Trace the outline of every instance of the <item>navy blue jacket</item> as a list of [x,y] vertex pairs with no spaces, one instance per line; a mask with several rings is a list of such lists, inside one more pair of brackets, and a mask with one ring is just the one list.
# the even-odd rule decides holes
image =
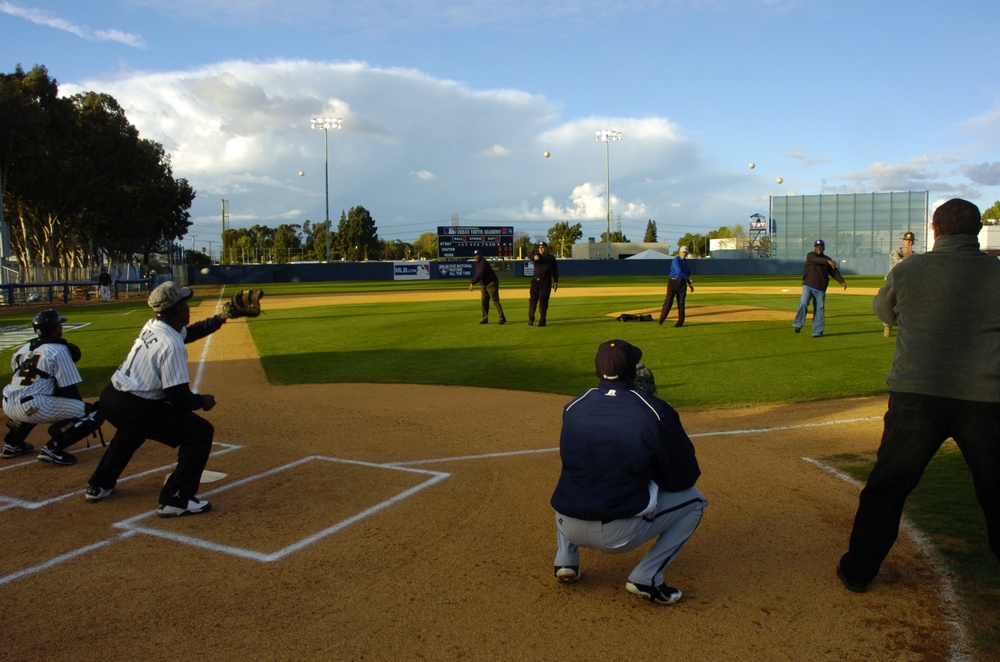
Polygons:
[[667,403],[641,391],[634,390],[626,383],[601,381],[598,386],[578,396],[564,408],[560,447],[562,471],[550,503],[557,512],[578,519],[606,522],[635,516],[646,508],[649,502],[649,482],[654,480],[662,491],[677,492],[693,487],[700,473],[693,445],[682,426],[677,412]]

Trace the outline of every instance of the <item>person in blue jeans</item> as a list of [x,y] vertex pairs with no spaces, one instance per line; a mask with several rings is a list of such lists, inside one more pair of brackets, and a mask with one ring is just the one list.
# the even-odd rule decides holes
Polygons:
[[829,281],[831,277],[841,284],[846,291],[847,285],[837,268],[836,262],[824,255],[825,245],[823,239],[817,239],[814,243],[814,250],[806,256],[806,261],[802,278],[802,292],[795,317],[793,321],[794,332],[799,333],[804,325],[808,308],[811,300],[814,306],[812,329],[812,334],[814,338],[822,337],[825,329],[825,296]]
[[983,511],[990,549],[1000,561],[1000,426],[1000,270],[998,258],[981,251],[977,240],[983,221],[977,206],[959,198],[944,202],[933,214],[934,249],[908,258],[890,271],[873,302],[873,311],[883,323],[898,327],[895,353],[886,382],[890,392],[882,437],[875,465],[861,494],[847,550],[836,568],[837,575],[848,591],[866,592],[895,542],[906,498],[918,484],[928,464],[947,437],[953,437],[972,475],[975,492]]

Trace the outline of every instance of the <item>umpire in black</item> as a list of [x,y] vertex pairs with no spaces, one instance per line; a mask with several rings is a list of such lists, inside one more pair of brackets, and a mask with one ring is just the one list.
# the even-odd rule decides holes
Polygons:
[[489,307],[491,302],[498,312],[499,317],[498,324],[505,324],[506,320],[499,297],[499,278],[488,261],[481,255],[480,250],[474,251],[475,273],[469,287],[469,291],[473,291],[475,284],[481,284],[481,298],[482,318],[479,324],[488,324]]
[[546,327],[546,318],[550,293],[558,290],[558,268],[556,258],[548,252],[548,244],[543,241],[538,244],[538,250],[532,255],[531,260],[534,266],[534,273],[530,286],[529,309],[528,313],[529,319],[529,325],[534,325],[536,306],[539,312],[539,327]]

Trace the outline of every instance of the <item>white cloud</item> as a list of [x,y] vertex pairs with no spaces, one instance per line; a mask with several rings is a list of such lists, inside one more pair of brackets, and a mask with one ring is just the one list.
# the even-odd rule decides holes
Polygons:
[[[610,145],[613,211],[628,220],[653,214],[631,188],[635,185],[654,188],[676,169],[687,169],[695,160],[693,147],[681,137],[679,127],[662,118],[592,118],[560,123],[553,104],[542,96],[514,90],[474,90],[462,84],[406,69],[373,67],[363,62],[328,63],[279,60],[265,63],[227,61],[188,71],[125,74],[121,79],[61,86],[64,95],[94,88],[115,97],[144,137],[162,143],[172,159],[174,175],[186,178],[199,193],[191,217],[200,224],[217,223],[219,198],[229,199],[234,219],[245,218],[247,224],[285,222],[297,210],[305,210],[299,221],[324,217],[324,139],[328,142],[331,216],[360,203],[371,211],[385,238],[417,233],[413,228],[423,222],[428,228],[454,214],[488,220],[605,219],[605,145],[593,141],[594,127],[613,126],[623,131],[624,141]],[[343,129],[324,133],[309,129],[309,117],[327,115],[343,118]],[[542,145],[554,155],[543,159]]]
[[114,29],[100,30],[94,30],[84,26],[80,26],[59,17],[47,11],[21,6],[8,2],[0,2],[0,12],[25,20],[38,25],[64,31],[86,40],[118,42],[131,47],[144,48],[145,44],[142,37]]
[[480,155],[487,157],[502,157],[511,155],[511,150],[500,145],[495,145],[490,148],[481,152]]
[[[924,189],[975,199],[975,190],[967,181],[983,187],[996,175],[991,164],[965,165],[945,157],[916,157],[907,163],[878,162],[844,174],[825,172],[810,179],[787,171],[782,189],[761,182],[761,166],[750,172],[743,161],[737,164],[706,162],[700,142],[689,137],[689,129],[666,117],[560,116],[558,104],[545,96],[512,89],[478,89],[411,69],[376,67],[362,61],[324,62],[301,60],[246,61],[232,60],[180,71],[123,73],[119,78],[60,85],[64,95],[92,89],[114,96],[143,137],[162,143],[172,159],[174,175],[187,179],[199,194],[191,211],[199,238],[220,231],[219,199],[229,200],[233,223],[275,225],[324,218],[326,189],[324,147],[328,148],[330,217],[359,204],[373,213],[381,238],[410,240],[457,215],[471,222],[509,222],[521,231],[543,234],[554,221],[582,222],[585,236],[598,236],[606,227],[608,178],[613,219],[629,237],[642,236],[647,219],[656,220],[663,235],[730,226],[754,212],[767,211],[767,195]],[[344,128],[323,133],[309,128],[309,118],[317,116],[342,117]],[[785,156],[822,172],[824,161],[793,148]],[[597,129],[622,131],[622,141],[609,143],[593,140]]]

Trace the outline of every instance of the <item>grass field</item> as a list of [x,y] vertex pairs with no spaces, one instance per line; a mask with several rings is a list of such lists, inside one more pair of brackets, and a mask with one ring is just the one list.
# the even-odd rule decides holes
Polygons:
[[[681,329],[649,323],[621,323],[608,316],[610,312],[659,307],[663,295],[567,296],[566,290],[599,287],[661,287],[663,278],[563,278],[551,301],[548,328],[528,327],[526,281],[502,281],[501,294],[509,324],[479,325],[479,292],[458,300],[424,301],[415,293],[428,290],[468,290],[466,281],[310,283],[266,285],[266,295],[414,291],[414,301],[273,309],[249,324],[269,380],[275,384],[355,382],[461,385],[572,394],[594,385],[593,356],[599,343],[618,336],[644,349],[644,361],[654,372],[660,396],[682,411],[763,403],[821,400],[883,394],[895,343],[882,337],[882,325],[871,313],[871,296],[850,294],[854,289],[879,287],[882,277],[848,277],[849,291],[833,286],[828,294],[826,337],[814,339],[807,333],[793,334],[790,324],[800,289],[797,277],[703,277],[696,280],[696,292],[688,297],[689,324]],[[969,620],[981,648],[1000,651],[1000,623],[994,606],[1000,595],[1000,570],[987,544],[981,515],[963,460],[950,443],[938,455],[908,505],[908,516],[930,536],[958,577],[964,600],[976,617]],[[83,396],[96,398],[150,314],[143,300],[113,304],[57,307],[70,321],[88,324],[65,335],[82,348]],[[730,306],[786,312],[787,321],[719,321],[691,316],[699,306]],[[873,456],[826,458],[863,480],[872,466]],[[29,325],[36,310],[11,308],[0,311],[0,326]],[[728,293],[720,289],[774,287],[769,294]],[[0,350],[0,361],[7,366],[13,347]]]

